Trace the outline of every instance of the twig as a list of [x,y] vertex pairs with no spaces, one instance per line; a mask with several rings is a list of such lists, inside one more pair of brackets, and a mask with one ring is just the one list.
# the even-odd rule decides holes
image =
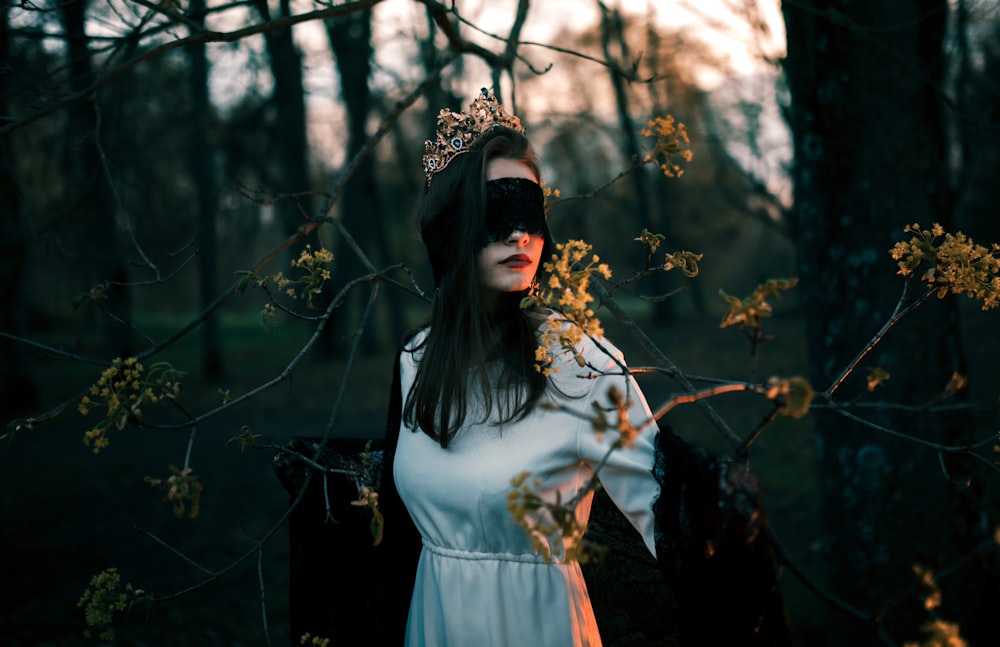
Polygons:
[[223,568],[217,571],[211,571],[202,567],[163,541],[146,531],[139,531],[153,539],[162,546],[197,567],[209,576],[204,579],[174,593],[156,597],[157,601],[163,602],[179,598],[205,587],[229,573],[258,551],[283,527],[292,513],[302,501],[312,478],[312,472],[309,472],[299,493],[282,515],[263,536],[261,539],[254,541],[253,546]]
[[323,465],[315,460],[297,451],[282,446],[268,445],[267,447],[300,460],[313,470],[322,474],[340,474],[348,476],[355,477],[360,473],[356,470],[334,468]]
[[[440,3],[432,0],[420,0],[431,12],[447,36],[452,47],[458,51],[477,55],[492,67],[500,66],[503,59],[491,51],[462,39],[446,19],[446,14],[453,14],[457,20],[483,35],[506,44],[506,51],[524,46],[535,47],[566,55],[597,64],[609,69],[615,74],[622,76],[631,82],[646,83],[653,83],[663,77],[655,76],[645,79],[640,79],[634,73],[629,73],[618,66],[610,64],[605,60],[588,55],[578,51],[546,43],[518,40],[513,30],[511,36],[506,38],[485,30],[463,17],[456,11],[449,9]],[[525,63],[535,74],[543,74],[552,68],[551,64],[544,70],[539,71],[520,54],[515,57]],[[446,29],[445,24],[449,25]]]
[[152,270],[155,277],[160,278],[160,269],[149,257],[135,236],[134,223],[131,215],[126,208],[122,200],[108,161],[101,139],[102,112],[98,103],[94,100],[93,105],[95,116],[94,140],[98,155],[106,182],[118,208],[124,215],[125,231],[134,248],[147,267]]
[[744,460],[748,457],[749,448],[763,432],[765,428],[771,424],[777,417],[781,410],[781,403],[775,402],[772,409],[758,424],[754,430],[747,438],[737,450],[737,457]]
[[[149,531],[134,526],[134,529],[161,546],[165,549],[189,564],[195,568],[212,577],[216,577],[219,573],[211,570],[197,562]],[[158,600],[163,599],[158,597]]]
[[131,322],[113,312],[108,308],[98,299],[91,300],[101,312],[111,320],[143,338],[148,344],[155,346],[156,342],[155,340],[135,327]]
[[654,413],[654,418],[659,419],[668,413],[678,405],[699,402],[707,398],[717,396],[726,393],[753,391],[759,391],[758,388],[748,384],[738,383],[726,384],[698,391],[692,391],[688,393],[674,395],[658,409]]
[[870,615],[851,605],[836,596],[818,583],[801,569],[791,557],[772,527],[768,524],[767,529],[768,536],[779,562],[783,565],[808,589],[833,608],[850,617],[861,622],[870,622]]
[[[334,523],[338,523],[332,513],[332,508],[329,495],[329,480],[328,476],[325,472],[321,475],[323,490],[323,496],[325,507],[325,522]],[[346,379],[342,380],[342,384],[346,382]]]
[[265,580],[263,570],[263,548],[262,546],[257,549],[258,556],[257,569],[260,596],[263,631],[267,645],[271,646],[271,641],[267,616],[266,591]]
[[157,429],[178,429],[185,428],[193,423],[199,423],[204,420],[233,407],[281,383],[291,376],[292,371],[320,338],[327,321],[334,311],[341,305],[346,293],[355,286],[362,283],[374,280],[374,276],[366,275],[355,279],[345,285],[328,307],[310,337],[286,366],[279,374],[245,393],[193,418],[187,423],[171,425],[146,426]]
[[901,319],[921,305],[937,290],[931,288],[909,305],[903,308],[910,282],[908,278],[904,283],[903,290],[892,314],[875,335],[847,366],[843,369],[840,374],[822,394],[825,398],[830,398],[843,382],[854,370],[860,362],[875,346],[879,344],[890,329]]
[[575,196],[569,196],[552,202],[552,209],[566,202],[589,199],[593,198],[611,186],[634,172],[650,161],[644,158],[641,159],[637,156],[633,156],[631,165],[606,182],[600,185],[588,193]]
[[15,335],[4,331],[0,331],[0,337],[14,342],[41,350],[47,354],[57,358],[99,366],[107,366],[108,362],[106,360],[86,357],[79,354],[67,351],[33,340]]
[[[652,341],[638,325],[621,307],[613,298],[602,284],[595,282],[594,287],[603,304],[626,328],[646,351],[671,372],[672,377],[689,393],[696,393],[695,387],[671,360]],[[695,401],[706,416],[731,444],[734,448],[740,446],[742,439],[734,432],[720,415],[703,398]]]
[[834,407],[834,411],[851,420],[876,431],[920,445],[940,452],[960,454],[971,454],[974,450],[996,443],[996,436],[992,435],[986,439],[965,445],[948,446],[921,438],[903,433],[867,420],[848,411]]

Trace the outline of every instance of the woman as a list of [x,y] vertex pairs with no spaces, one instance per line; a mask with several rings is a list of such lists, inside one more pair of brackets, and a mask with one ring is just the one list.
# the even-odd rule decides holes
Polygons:
[[[399,423],[389,423],[384,496],[398,493],[423,541],[409,604],[406,645],[496,647],[601,645],[601,640],[579,564],[561,561],[562,551],[545,537],[531,537],[507,509],[512,478],[526,471],[539,480],[535,491],[547,501],[567,501],[584,488],[598,465],[602,487],[638,531],[649,551],[655,555],[652,505],[660,489],[652,473],[655,425],[638,385],[623,370],[621,354],[605,340],[584,339],[577,350],[585,365],[556,349],[549,358],[551,372],[540,371],[535,359],[539,333],[546,326],[572,326],[554,313],[520,306],[554,248],[544,215],[539,166],[517,118],[508,114],[485,89],[467,114],[442,111],[435,140],[428,142],[424,165],[428,184],[420,210],[422,238],[427,248],[436,286],[430,323],[406,341],[399,358]],[[618,432],[595,433],[590,423],[595,404],[614,410],[609,395],[612,389],[629,397],[627,416],[641,431],[632,447],[607,454]],[[589,493],[576,509],[578,523],[586,522],[593,494]],[[390,511],[385,508],[387,543],[394,529]]]

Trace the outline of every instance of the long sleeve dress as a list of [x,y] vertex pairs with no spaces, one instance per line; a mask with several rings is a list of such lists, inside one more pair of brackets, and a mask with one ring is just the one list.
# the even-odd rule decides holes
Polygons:
[[[660,488],[653,475],[655,424],[651,424],[651,412],[633,378],[622,374],[622,354],[608,342],[585,339],[579,351],[590,366],[581,367],[570,357],[555,357],[554,386],[526,418],[507,424],[466,424],[446,449],[422,431],[409,429],[403,421],[394,452],[393,476],[397,490],[422,539],[406,630],[406,645],[446,647],[508,647],[514,645],[544,645],[548,647],[600,646],[601,639],[579,563],[560,561],[557,554],[550,564],[512,516],[507,503],[513,477],[526,471],[541,482],[534,490],[547,501],[568,500],[584,487],[602,460],[599,476],[604,491],[637,530],[651,554],[655,555],[653,505]],[[641,431],[633,446],[607,453],[618,432],[595,433],[590,422],[594,402],[610,408],[610,388],[629,398],[628,417]],[[409,392],[419,360],[422,332],[406,346],[400,356],[400,383],[402,395]],[[580,523],[589,517],[592,493],[576,509]]]

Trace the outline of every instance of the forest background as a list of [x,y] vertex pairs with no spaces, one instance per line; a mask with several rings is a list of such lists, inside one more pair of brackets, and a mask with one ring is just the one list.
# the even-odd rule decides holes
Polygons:
[[[1000,601],[996,541],[998,354],[991,242],[1000,240],[997,176],[1000,171],[1000,7],[987,0],[612,2],[374,0],[350,2],[69,1],[4,3],[0,20],[0,354],[0,408],[7,424],[0,464],[1,632],[15,645],[88,645],[81,595],[108,567],[159,601],[113,616],[114,644],[288,644],[288,497],[270,466],[276,450],[296,436],[373,437],[381,435],[393,352],[403,331],[426,318],[430,276],[412,214],[424,180],[419,161],[439,108],[464,109],[481,86],[492,87],[521,118],[542,156],[555,237],[587,240],[615,274],[594,288],[608,335],[625,350],[654,409],[693,391],[727,393],[673,408],[666,418],[683,437],[721,454],[747,457],[759,479],[783,566],[782,587],[799,645],[940,644],[957,632],[971,645],[996,644],[992,611]],[[669,114],[686,126],[694,160],[657,156],[646,122]],[[143,398],[141,412],[100,395],[108,369],[124,371],[127,358],[138,357]],[[918,245],[923,262],[912,277],[902,276],[890,249],[914,237],[910,223],[945,228]],[[807,416],[785,416],[790,395],[766,387],[803,375],[816,391]],[[664,270],[663,250],[702,253],[697,277]],[[644,229],[665,237],[655,255],[637,239]],[[294,280],[295,299],[276,288],[278,272]],[[664,177],[660,163],[678,164],[682,177]],[[794,277],[799,285],[786,290],[765,282]],[[944,235],[962,231],[987,249]]]

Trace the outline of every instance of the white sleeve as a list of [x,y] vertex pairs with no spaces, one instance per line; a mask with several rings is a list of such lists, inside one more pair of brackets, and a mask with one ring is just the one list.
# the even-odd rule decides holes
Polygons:
[[[616,428],[599,434],[588,419],[580,419],[577,437],[580,458],[597,471],[601,484],[611,499],[641,535],[651,554],[655,557],[653,503],[659,494],[659,485],[653,474],[655,437],[658,429],[648,405],[635,379],[629,375],[623,375],[624,361],[620,366],[602,353],[607,362],[603,369],[607,374],[596,378],[588,396],[579,403],[582,412],[591,417],[597,413],[593,407],[594,401],[605,410],[608,422],[613,426],[619,420],[609,395],[611,389],[616,389],[621,398],[628,398],[627,416],[630,422],[639,432],[632,445],[616,449],[608,455],[608,451],[620,436]],[[621,360],[620,353],[615,354]]]

